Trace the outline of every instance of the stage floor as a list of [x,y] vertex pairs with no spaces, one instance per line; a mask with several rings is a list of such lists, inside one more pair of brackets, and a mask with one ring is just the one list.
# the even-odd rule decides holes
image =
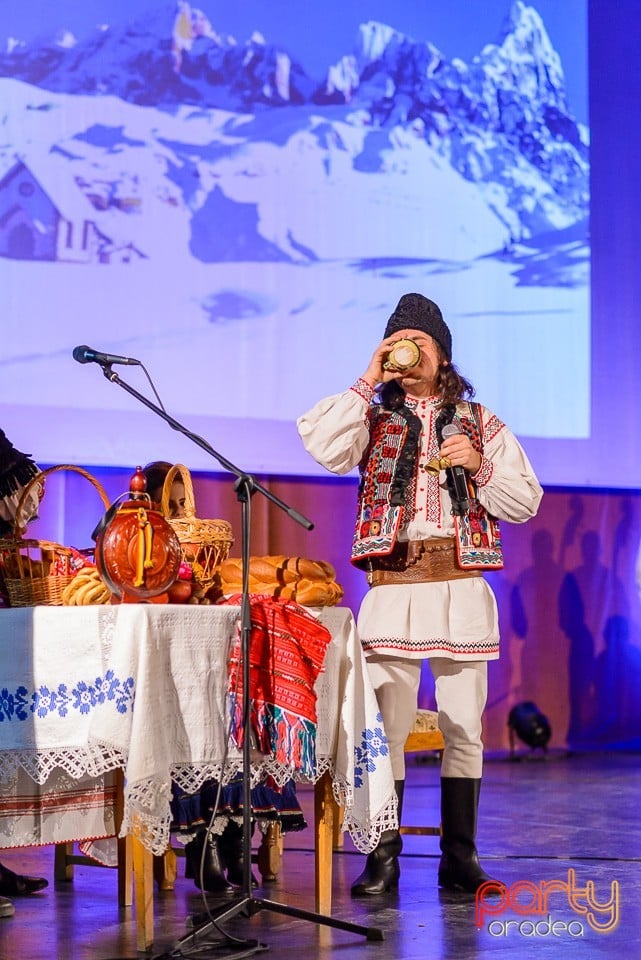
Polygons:
[[[328,957],[409,960],[547,960],[565,957],[569,948],[577,959],[641,955],[641,754],[600,753],[588,755],[551,755],[544,759],[488,759],[482,791],[478,845],[486,870],[508,884],[509,902],[489,901],[482,916],[478,916],[474,899],[440,892],[437,887],[438,837],[404,837],[399,893],[354,901],[348,892],[365,859],[348,842],[334,857],[333,916],[384,932],[383,942],[263,910],[250,918],[240,916],[224,925],[227,933],[266,944],[269,954],[317,960]],[[51,886],[40,895],[15,900],[15,917],[0,920],[0,960],[118,960],[137,957],[133,909],[117,908],[115,870],[77,865],[73,881],[53,883],[53,847],[0,851],[0,859],[13,869],[48,877]],[[286,836],[282,874],[276,882],[259,889],[256,895],[313,911],[314,867],[311,830]],[[186,932],[186,919],[204,909],[199,892],[183,877],[184,861],[180,859],[175,891],[155,894],[156,941],[150,957],[166,955]],[[408,766],[404,823],[432,824],[438,821],[438,767],[431,759]],[[209,948],[199,939],[199,958],[234,956],[231,951]],[[312,815],[313,791],[307,786],[298,789],[308,820]]]

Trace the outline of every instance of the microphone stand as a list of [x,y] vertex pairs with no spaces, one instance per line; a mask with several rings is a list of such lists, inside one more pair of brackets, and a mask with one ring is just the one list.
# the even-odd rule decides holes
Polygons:
[[[242,727],[243,733],[242,765],[243,769],[243,878],[241,894],[233,902],[210,911],[200,924],[201,915],[194,917],[196,925],[192,932],[177,941],[171,953],[164,955],[168,958],[182,956],[182,947],[192,945],[201,937],[214,929],[223,935],[225,944],[234,949],[236,957],[245,957],[267,950],[268,946],[256,940],[240,940],[222,931],[217,925],[240,914],[251,917],[262,910],[266,910],[361,935],[371,941],[382,941],[384,937],[381,929],[362,926],[253,895],[251,865],[251,810],[250,695],[250,681],[249,658],[251,627],[249,572],[251,537],[251,497],[259,492],[307,530],[313,529],[313,523],[268,490],[251,475],[241,470],[222,455],[201,437],[191,431],[118,376],[109,363],[101,364],[104,376],[134,397],[219,462],[224,469],[237,477],[234,487],[238,501],[241,505],[241,536],[242,584],[240,625],[243,697]],[[222,946],[218,940],[215,947]]]

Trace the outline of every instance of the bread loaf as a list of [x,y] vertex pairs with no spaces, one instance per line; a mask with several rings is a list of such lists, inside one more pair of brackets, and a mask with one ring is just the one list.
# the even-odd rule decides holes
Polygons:
[[[291,599],[303,605],[314,606],[336,605],[343,596],[343,590],[335,580],[335,571],[332,565],[325,561],[311,560],[306,558],[275,555],[276,556],[250,557],[249,582],[250,593],[263,593],[284,599]],[[242,592],[242,561],[238,558],[229,558],[221,564],[220,571],[223,593],[229,595]]]

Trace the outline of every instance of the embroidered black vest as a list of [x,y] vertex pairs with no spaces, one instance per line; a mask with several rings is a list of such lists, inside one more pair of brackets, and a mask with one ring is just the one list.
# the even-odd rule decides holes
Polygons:
[[[353,539],[351,559],[355,565],[365,569],[370,558],[386,556],[392,551],[399,531],[411,518],[414,502],[419,440],[423,424],[407,405],[391,412],[376,404],[369,409],[370,441],[362,461],[356,525]],[[500,569],[503,565],[501,539],[498,520],[488,514],[474,496],[469,511],[463,517],[454,516],[458,563],[463,568]],[[482,423],[478,403],[469,403],[470,418],[457,413],[457,417],[477,452],[483,453]]]

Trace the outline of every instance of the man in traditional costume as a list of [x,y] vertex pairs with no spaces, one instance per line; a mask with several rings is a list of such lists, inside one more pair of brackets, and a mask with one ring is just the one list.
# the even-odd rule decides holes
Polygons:
[[[427,657],[434,677],[439,726],[446,742],[441,771],[442,838],[438,882],[445,889],[474,893],[489,877],[479,863],[475,840],[483,758],[481,723],[487,696],[487,662],[500,656],[496,600],[482,572],[503,567],[499,519],[520,524],[536,514],[543,491],[519,442],[497,416],[470,399],[475,392],[452,363],[452,336],[437,304],[417,292],[402,296],[364,373],[348,391],[322,400],[297,421],[306,450],[329,471],[343,475],[358,465],[361,479],[351,561],[367,572],[370,587],[358,614],[358,629],[387,734],[401,817],[405,772],[404,743],[415,721],[422,662]],[[351,891],[354,896],[381,894],[398,886],[402,843],[399,830],[385,830]],[[393,349],[400,339],[411,339],[419,349],[419,362],[405,370],[395,365]]]

